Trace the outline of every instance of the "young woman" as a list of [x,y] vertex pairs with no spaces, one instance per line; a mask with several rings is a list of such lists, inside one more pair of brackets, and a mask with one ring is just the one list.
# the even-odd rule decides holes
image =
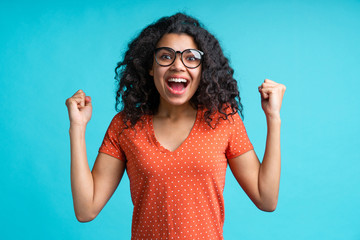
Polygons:
[[71,181],[75,213],[78,220],[82,222],[90,221],[96,217],[116,189],[126,168],[129,177],[132,201],[134,205],[132,224],[132,239],[223,239],[224,209],[223,194],[227,164],[229,165],[233,174],[246,193],[258,208],[264,211],[274,211],[277,205],[280,176],[280,110],[285,86],[267,79],[259,87],[262,106],[266,116],[268,129],[265,153],[262,164],[258,159],[249,140],[242,121],[238,112],[243,113],[236,81],[233,77],[233,70],[224,56],[217,40],[194,19],[184,14],[178,14],[163,18],[145,28],[136,39],[131,42],[122,62],[118,63],[116,70],[116,78],[119,83],[115,105],[120,112],[112,119],[91,172],[86,157],[85,130],[92,113],[91,99],[81,89],[66,101],[70,120],[71,164]]

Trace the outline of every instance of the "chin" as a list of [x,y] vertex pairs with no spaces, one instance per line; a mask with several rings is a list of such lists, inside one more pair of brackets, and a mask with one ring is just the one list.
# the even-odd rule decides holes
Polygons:
[[166,97],[161,99],[168,104],[174,106],[181,106],[185,105],[190,104],[190,99],[186,98],[188,97],[182,98],[184,97],[178,98],[174,97],[168,98],[170,97]]
[[171,101],[168,100],[167,102],[171,105],[176,106],[181,106],[191,103],[188,101],[184,101],[186,100],[180,101],[182,100],[173,101],[169,100]]

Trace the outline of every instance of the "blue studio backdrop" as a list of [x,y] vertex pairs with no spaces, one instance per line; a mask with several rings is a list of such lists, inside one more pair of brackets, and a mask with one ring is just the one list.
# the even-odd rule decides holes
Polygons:
[[198,18],[218,39],[235,72],[244,106],[245,124],[249,136],[260,159],[264,153],[266,134],[266,123],[257,88],[266,77],[287,86],[282,107],[282,169],[278,207],[275,212],[269,213],[258,210],[238,184],[228,168],[225,190],[225,215],[224,236],[226,240],[249,239],[360,239],[360,200],[360,139],[358,92],[360,61],[360,0],[318,1],[303,0],[281,1],[210,1],[206,0],[162,1],[18,1],[2,0],[0,4],[0,145],[1,152],[0,185],[0,239],[130,239],[132,210],[128,177],[124,176],[116,192],[96,219],[88,223],[79,223],[74,216],[70,183],[70,168],[69,123],[65,100],[79,89],[83,89],[93,100],[93,114],[86,133],[88,159],[91,169],[108,125],[115,114],[115,92],[114,69],[130,42],[144,27],[162,17],[181,11]]

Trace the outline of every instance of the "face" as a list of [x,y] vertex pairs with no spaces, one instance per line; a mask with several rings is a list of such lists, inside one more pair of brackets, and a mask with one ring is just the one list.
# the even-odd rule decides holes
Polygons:
[[[188,104],[190,100],[196,91],[199,85],[201,77],[201,65],[198,67],[193,69],[185,67],[181,60],[181,54],[177,53],[174,63],[166,67],[161,66],[157,64],[154,57],[152,68],[149,73],[154,79],[155,85],[160,95],[160,103],[166,103],[174,106],[178,106]],[[157,44],[157,48],[162,47],[168,47],[181,52],[187,49],[198,49],[197,46],[192,37],[186,34],[180,34],[170,33],[163,36]]]

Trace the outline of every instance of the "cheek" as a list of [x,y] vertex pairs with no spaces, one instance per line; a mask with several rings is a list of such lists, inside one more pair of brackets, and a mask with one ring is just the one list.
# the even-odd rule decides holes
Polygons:
[[167,69],[166,67],[160,67],[156,65],[152,70],[153,74],[152,76],[157,79],[161,79],[163,78],[165,73]]
[[164,69],[160,68],[156,68],[156,66],[153,70],[153,77],[154,83],[158,91],[160,91],[165,87],[164,84],[165,86],[165,81],[163,80],[164,78],[164,73],[165,73]]
[[192,77],[195,81],[196,85],[199,85],[200,84],[202,72],[200,68],[198,71],[194,71],[192,74]]

